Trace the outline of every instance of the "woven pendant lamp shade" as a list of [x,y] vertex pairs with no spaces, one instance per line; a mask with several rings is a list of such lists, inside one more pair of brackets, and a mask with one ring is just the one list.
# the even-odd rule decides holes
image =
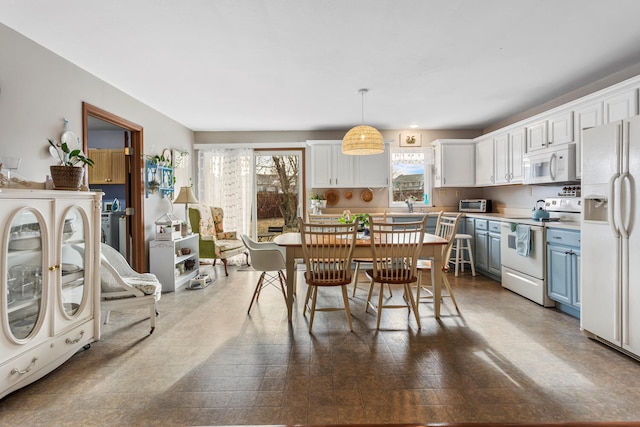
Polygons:
[[342,143],[342,153],[349,155],[370,155],[384,153],[384,141],[380,132],[373,127],[364,125],[364,96],[368,91],[368,89],[359,89],[361,95],[362,103],[362,125],[351,128],[344,137]]
[[376,129],[370,126],[360,125],[349,130],[343,139],[342,144],[342,153],[352,155],[369,155],[384,153],[384,141],[380,132]]

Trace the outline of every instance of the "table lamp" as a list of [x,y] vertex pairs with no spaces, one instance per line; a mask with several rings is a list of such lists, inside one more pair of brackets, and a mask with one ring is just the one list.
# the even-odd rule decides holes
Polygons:
[[188,235],[192,233],[188,213],[188,203],[199,203],[193,192],[191,186],[185,186],[180,188],[180,192],[174,201],[174,203],[185,203],[185,219],[187,231]]

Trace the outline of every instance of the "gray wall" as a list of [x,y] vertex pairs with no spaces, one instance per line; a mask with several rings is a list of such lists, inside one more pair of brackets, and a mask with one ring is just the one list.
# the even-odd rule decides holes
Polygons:
[[[82,136],[82,102],[84,101],[138,124],[144,128],[144,152],[151,155],[158,154],[165,148],[192,151],[194,135],[192,131],[96,77],[5,26],[0,23],[0,155],[22,157],[22,163],[17,173],[27,179],[42,182],[49,173],[49,166],[57,162],[49,155],[47,138],[58,139],[64,130],[63,118],[69,119],[69,129],[78,135]],[[154,221],[170,208],[167,200],[155,195],[145,199],[145,219],[147,240],[153,237]],[[126,66],[126,56],[136,53],[128,52],[123,57],[123,66]]]

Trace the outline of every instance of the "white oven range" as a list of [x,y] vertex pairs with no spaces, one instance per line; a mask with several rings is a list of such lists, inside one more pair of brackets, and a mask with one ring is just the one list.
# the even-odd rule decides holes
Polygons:
[[545,229],[543,225],[536,225],[522,224],[530,227],[531,249],[528,256],[518,255],[516,246],[517,242],[516,231],[512,229],[512,225],[517,223],[503,222],[501,232],[502,286],[545,307],[554,307],[556,303],[547,296],[545,273],[545,255],[546,251],[545,238]]

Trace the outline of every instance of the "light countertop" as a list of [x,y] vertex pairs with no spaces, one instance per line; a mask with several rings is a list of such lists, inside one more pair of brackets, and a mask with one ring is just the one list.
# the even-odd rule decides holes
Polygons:
[[[557,228],[573,230],[580,230],[580,221],[569,221],[565,220],[552,222],[543,222],[531,219],[531,210],[516,210],[508,213],[500,213],[496,212],[488,213],[464,213],[463,217],[475,218],[506,222],[511,222],[535,226],[542,226],[546,228]],[[439,214],[440,210],[430,210],[426,211],[403,212],[399,211],[387,211],[386,215],[390,218],[397,217],[412,217],[421,218],[426,215],[435,216]],[[446,214],[458,214],[452,209],[443,211]]]

